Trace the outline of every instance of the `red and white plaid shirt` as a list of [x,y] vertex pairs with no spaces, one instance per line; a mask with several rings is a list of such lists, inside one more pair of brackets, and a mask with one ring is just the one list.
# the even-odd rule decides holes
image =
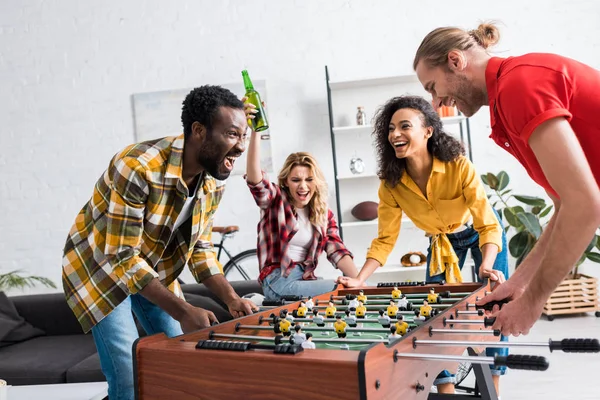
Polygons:
[[346,255],[352,256],[351,252],[346,248],[339,235],[337,225],[332,211],[328,209],[328,219],[327,228],[314,226],[313,237],[305,260],[301,262],[295,262],[289,256],[287,250],[290,241],[298,229],[298,222],[297,215],[291,202],[279,186],[269,181],[267,175],[263,172],[263,180],[255,185],[248,185],[255,200],[261,211],[261,218],[258,225],[257,249],[259,261],[260,274],[258,279],[260,283],[271,273],[280,267],[282,275],[287,277],[292,270],[297,264],[301,264],[304,269],[303,280],[315,280],[314,270],[317,266],[319,257],[325,250],[328,260],[335,266]]

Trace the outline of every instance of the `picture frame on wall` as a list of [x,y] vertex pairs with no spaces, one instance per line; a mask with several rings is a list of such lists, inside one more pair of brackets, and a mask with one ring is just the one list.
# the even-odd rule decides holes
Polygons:
[[[183,128],[181,122],[181,111],[183,101],[193,88],[185,88],[132,94],[132,108],[134,124],[134,141],[141,142],[168,136],[177,136],[183,133]],[[273,166],[271,140],[261,140],[261,166],[267,172],[273,172]],[[228,89],[241,99],[245,93],[245,88],[240,78],[240,82],[223,84],[218,85]],[[246,152],[235,163],[232,175],[245,175],[246,163]],[[261,95],[263,101],[267,102],[266,80],[253,80],[254,87]]]

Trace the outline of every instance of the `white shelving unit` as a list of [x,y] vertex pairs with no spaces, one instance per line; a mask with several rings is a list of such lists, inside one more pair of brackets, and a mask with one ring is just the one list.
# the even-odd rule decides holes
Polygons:
[[[339,81],[331,80],[326,66],[326,77],[333,157],[334,161],[337,216],[341,234],[346,245],[354,253],[356,265],[361,266],[372,241],[377,235],[378,221],[358,221],[351,214],[352,207],[363,201],[378,201],[378,191],[379,183],[372,135],[373,125],[356,125],[355,118],[358,106],[363,106],[367,114],[367,121],[370,122],[377,109],[392,97],[408,94],[430,97],[423,89],[415,74]],[[408,217],[402,217],[401,231],[396,244],[385,265],[377,270],[370,282],[421,280],[425,280],[425,266],[417,267],[405,267],[401,265],[400,258],[409,251],[419,251],[426,255],[429,241],[424,232],[417,228]],[[445,130],[449,133],[454,134],[465,143],[469,154],[470,141],[468,119],[461,115],[442,118]],[[350,160],[354,157],[360,157],[365,164],[365,171],[360,174],[352,174],[349,167]],[[468,142],[463,140],[466,132]]]

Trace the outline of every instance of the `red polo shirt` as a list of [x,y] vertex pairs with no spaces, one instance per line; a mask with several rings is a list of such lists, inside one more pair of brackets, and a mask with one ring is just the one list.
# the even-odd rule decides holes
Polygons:
[[[553,194],[557,195],[547,180],[535,156],[528,143],[529,137],[540,124],[552,118],[563,117],[568,120],[578,139],[597,182],[600,187],[600,72],[586,65],[568,58],[552,54],[533,53],[517,57],[501,58],[491,58],[486,69],[486,83],[489,101],[492,131],[491,138],[499,145],[519,160],[534,181]],[[561,157],[561,148],[556,148],[556,157]]]

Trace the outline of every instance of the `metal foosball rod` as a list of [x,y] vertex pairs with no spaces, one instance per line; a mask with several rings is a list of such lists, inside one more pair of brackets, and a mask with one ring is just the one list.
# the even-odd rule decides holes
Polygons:
[[[365,333],[372,333],[389,334],[391,329],[387,328],[367,328],[363,327],[359,328],[348,327],[344,330],[348,333],[358,332]],[[236,325],[235,329],[237,333],[237,331],[245,329],[248,330],[262,330],[275,331],[277,325],[272,326],[254,325]],[[313,331],[324,332],[336,332],[332,327],[321,327],[307,326],[302,328],[302,330],[308,332]],[[414,324],[409,324],[410,327],[414,327]]]
[[496,348],[515,347],[547,347],[551,351],[559,351],[575,353],[596,353],[600,352],[600,342],[596,339],[563,339],[559,341],[554,341],[550,339],[548,342],[493,342],[461,341],[439,340],[419,340],[415,337],[413,340],[413,348],[420,346],[449,346],[472,347],[491,347]]
[[512,369],[518,369],[536,371],[544,371],[548,369],[549,364],[545,357],[529,355],[515,355],[488,357],[476,356],[460,356],[437,354],[426,354],[404,353],[398,353],[396,350],[393,355],[395,363],[400,358],[423,360],[432,360],[458,362],[468,362],[474,364],[484,364],[493,365],[496,367],[505,366]]
[[450,318],[443,317],[443,323],[444,327],[449,324],[451,327],[456,324],[466,324],[479,325],[483,324],[484,327],[491,327],[495,323],[496,317],[487,317],[481,320],[482,319],[465,320],[455,319],[451,316]]
[[[440,296],[444,298],[453,297],[465,297],[473,294],[469,292],[451,292],[447,291],[445,292],[436,293]],[[428,294],[426,293],[407,293],[403,295],[405,295],[407,299],[420,299],[427,298]],[[367,295],[367,301],[374,299],[387,299],[388,301],[392,298],[391,294],[387,294],[383,295]],[[334,300],[350,300],[347,294],[346,296],[332,296],[331,298]]]
[[[383,343],[388,343],[388,339],[369,339],[365,338],[361,339],[355,338],[319,338],[313,337],[311,340],[316,343],[329,343],[352,344],[360,344]],[[210,338],[223,338],[243,340],[269,341],[273,340],[276,343],[282,343],[286,340],[280,336],[271,337],[244,335],[213,333]],[[286,339],[290,342],[292,340]]]
[[[376,319],[368,319],[357,319],[355,322],[360,323],[381,324],[381,322]],[[294,322],[314,323],[315,321],[310,318],[294,318]],[[272,318],[263,318],[259,320],[259,324],[265,323],[273,323],[274,319]],[[333,318],[324,318],[322,323],[333,323],[337,320]],[[414,318],[406,318],[405,317],[404,321],[409,323],[414,321]],[[392,317],[389,322],[394,323],[398,322],[398,320]],[[411,312],[412,316],[414,317],[414,313]]]
[[[455,303],[454,301],[453,303],[435,304],[428,304],[433,308],[445,309],[454,305]],[[380,305],[366,304],[365,307],[369,310],[374,310],[374,309],[378,310],[382,308],[385,308],[385,305],[381,304]],[[337,309],[341,311],[344,311],[350,307],[346,305],[339,305],[341,306],[336,306],[336,310]],[[319,310],[323,310],[327,308],[328,307],[324,305],[322,306],[315,306],[314,308],[318,309]],[[417,305],[413,305],[413,308],[418,308],[421,306]]]
[[430,326],[429,329],[429,335],[430,337],[436,334],[469,334],[486,335],[501,336],[501,331],[497,329],[495,330],[484,330],[462,329],[437,329]]
[[456,309],[455,311],[455,315],[457,318],[461,315],[470,315],[483,316],[484,314],[484,310],[481,309],[473,311],[463,311]]
[[[462,299],[456,298],[438,298],[438,303],[430,303],[431,305],[436,304],[453,304]],[[388,305],[390,300],[397,300],[395,299],[389,299],[387,300],[376,300],[370,301],[364,305],[367,305],[365,306],[371,305],[375,306],[376,305]],[[417,299],[406,299],[409,300],[427,300],[426,296],[425,298]]]

